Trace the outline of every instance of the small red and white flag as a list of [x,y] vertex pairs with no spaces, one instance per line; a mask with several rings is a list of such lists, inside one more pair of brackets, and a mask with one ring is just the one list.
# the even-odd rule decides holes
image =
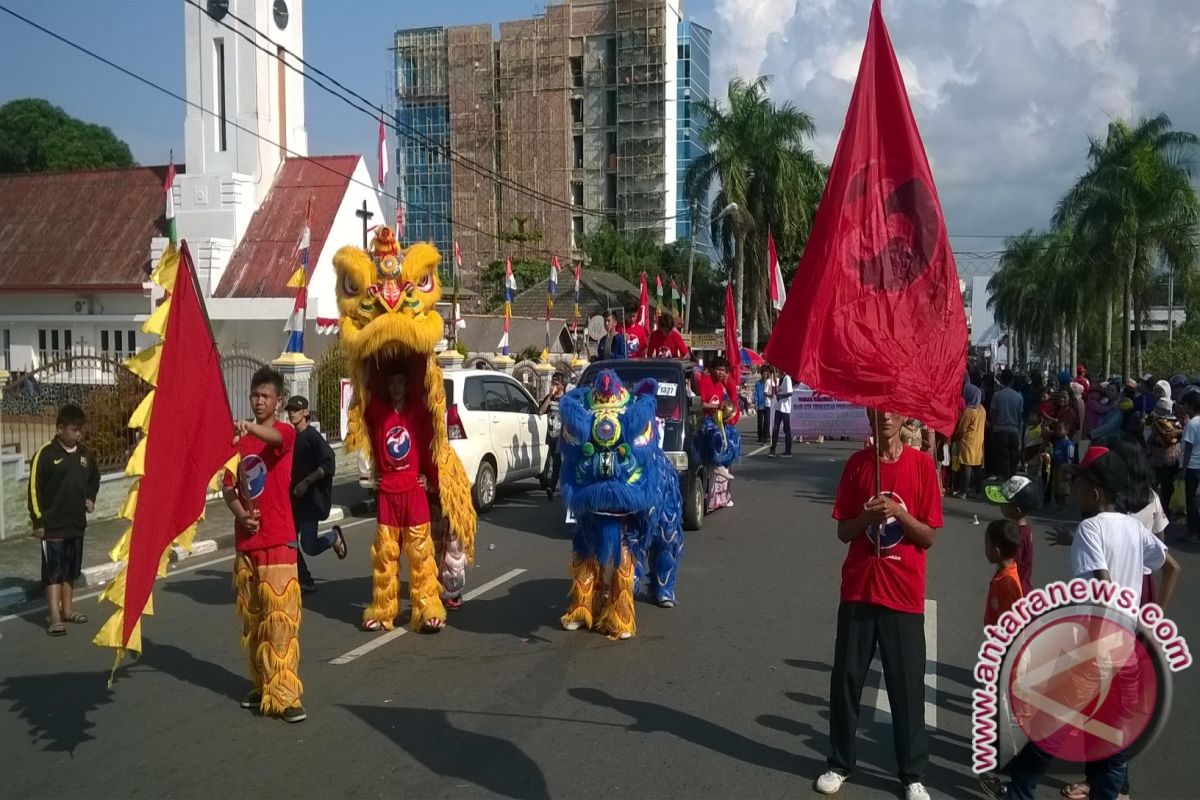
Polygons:
[[[386,178],[389,171],[385,118],[381,113],[379,126],[378,147],[378,165],[377,182],[381,190],[384,190],[386,186]],[[398,204],[398,215],[402,213]]]
[[768,247],[770,275],[770,298],[774,309],[779,312],[784,306],[786,299],[786,290],[775,244],[771,233],[768,229]]

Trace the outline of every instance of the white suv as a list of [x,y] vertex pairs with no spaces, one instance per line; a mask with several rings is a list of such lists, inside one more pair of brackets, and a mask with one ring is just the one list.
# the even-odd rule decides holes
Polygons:
[[[458,454],[471,481],[473,502],[479,511],[486,512],[495,503],[497,486],[539,476],[546,461],[548,418],[538,414],[538,404],[518,381],[504,373],[486,370],[459,370],[443,374],[447,407],[447,431],[451,446]],[[360,463],[360,482],[366,484],[369,480],[370,464]]]

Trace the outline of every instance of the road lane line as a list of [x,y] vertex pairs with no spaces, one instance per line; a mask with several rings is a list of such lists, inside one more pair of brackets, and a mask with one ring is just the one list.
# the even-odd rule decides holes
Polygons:
[[[231,554],[212,559],[199,563],[174,568],[169,570],[164,580],[178,574],[200,569],[232,560],[235,556]],[[16,613],[0,616],[0,623],[43,612],[47,609],[47,605],[43,603]],[[106,587],[102,587],[94,591],[73,596],[76,602],[100,597]],[[344,529],[367,523],[375,523],[376,519],[362,519],[338,525]]]
[[[400,627],[374,638],[362,645],[330,661],[331,665],[345,665],[408,633],[409,629],[404,627]],[[517,568],[506,573],[465,593],[462,598],[465,603],[523,574],[526,570],[522,568]]]
[[[937,633],[937,602],[927,598],[925,602],[924,632],[926,644],[926,663],[934,665],[932,670],[927,667],[924,682],[924,701],[926,726],[928,730],[936,730],[937,716],[937,677],[936,666],[938,662]],[[891,711],[880,661],[877,656],[872,662],[872,666],[879,665],[879,678],[876,690],[875,711],[874,718],[877,724],[891,724]]]
[[769,445],[763,445],[755,450],[747,454],[746,457],[752,457],[760,454],[765,451],[769,449]]

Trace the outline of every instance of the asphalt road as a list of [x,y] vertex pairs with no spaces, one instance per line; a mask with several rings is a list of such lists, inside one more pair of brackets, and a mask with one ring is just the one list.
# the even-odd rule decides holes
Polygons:
[[[469,589],[485,589],[451,616],[448,630],[438,636],[365,634],[356,629],[369,589],[369,521],[348,528],[351,556],[341,563],[330,554],[309,562],[321,588],[304,599],[301,669],[309,720],[296,726],[256,717],[236,704],[247,688],[230,585],[230,553],[222,552],[203,564],[189,562],[155,588],[155,616],[144,621],[145,655],[121,668],[112,689],[105,688],[112,655],[89,642],[108,611],[91,600],[79,604],[92,618],[59,640],[46,637],[40,610],[0,620],[0,797],[580,797],[806,797],[825,763],[828,685],[843,547],[829,519],[831,493],[850,448],[830,444],[800,446],[792,461],[751,456],[737,469],[736,508],[719,511],[687,540],[675,610],[638,604],[638,636],[626,643],[557,627],[568,589],[569,545],[560,504],[533,490],[508,493],[480,525],[477,565],[469,571]],[[949,502],[945,527],[929,557],[927,623],[930,656],[927,703],[934,755],[926,783],[937,797],[979,797],[970,767],[969,696],[989,570],[973,515],[988,519],[989,510],[977,504]],[[1133,763],[1134,798],[1195,797],[1192,747],[1199,690],[1190,671],[1175,680],[1175,710],[1157,743]],[[898,796],[886,703],[875,674],[864,695],[859,770],[842,791],[845,799]],[[1176,547],[1185,571],[1172,616],[1189,635],[1200,606],[1200,556]],[[1035,579],[1042,582],[1065,576],[1066,552],[1037,536]],[[1047,798],[1078,773],[1067,765],[1043,786]]]

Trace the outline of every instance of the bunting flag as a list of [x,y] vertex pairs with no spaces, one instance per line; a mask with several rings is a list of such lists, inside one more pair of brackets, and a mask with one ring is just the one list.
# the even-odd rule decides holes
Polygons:
[[[378,143],[378,164],[377,181],[380,191],[385,191],[386,185],[386,179],[389,169],[387,146],[385,116],[381,113],[379,126]],[[402,213],[398,200],[397,210],[398,215]]]
[[105,589],[101,597],[118,607],[94,638],[94,644],[118,649],[114,670],[126,651],[142,652],[141,617],[153,613],[151,592],[155,576],[165,575],[171,543],[190,551],[198,521],[203,519],[207,493],[216,488],[225,468],[236,469],[237,454],[232,444],[234,426],[217,351],[198,286],[186,241],[179,248],[169,247],[155,268],[150,279],[166,291],[167,298],[141,327],[143,332],[160,337],[162,341],[128,360],[125,367],[152,387],[133,414],[127,426],[141,433],[125,472],[134,479],[119,515],[131,524],[110,553],[112,560],[126,565]]
[[560,269],[560,263],[556,255],[552,255],[547,290],[545,326],[545,346],[541,354],[542,362],[548,362],[551,343],[551,317],[558,286],[558,280]]
[[661,315],[664,307],[664,288],[661,276],[656,276],[656,315]]
[[398,242],[403,242],[405,233],[404,203],[402,197],[398,193],[396,205],[396,213],[395,228],[396,238]]
[[878,1],[874,0],[860,67],[826,187],[787,302],[771,334],[764,355],[767,361],[815,390],[863,406],[913,417],[948,435],[955,426],[967,346],[966,321],[957,272],[933,178]]
[[462,267],[462,252],[459,244],[456,239],[454,243],[454,273],[452,277],[453,292],[452,297],[452,315],[453,327],[455,331],[455,337],[457,340],[457,330],[461,329],[465,329],[466,325],[461,313],[459,301],[459,277]]
[[512,311],[512,303],[515,296],[516,284],[512,269],[511,258],[506,256],[506,273],[504,287],[504,313],[503,332],[500,344],[501,354],[506,356],[510,355],[510,335]]
[[771,233],[768,228],[768,247],[770,278],[770,298],[773,307],[777,312],[783,309],[786,299],[786,290],[775,244]]
[[580,297],[581,272],[582,268],[581,262],[577,261],[574,273],[574,298],[573,321],[573,336],[577,336],[578,332],[578,327],[581,320]]
[[289,334],[284,353],[303,353],[304,345],[304,334],[307,318],[307,289],[309,281],[309,254],[310,246],[312,202],[310,198],[306,211],[305,219],[298,246],[300,264],[287,283],[289,288],[295,288],[297,292],[293,310],[284,329]]
[[650,323],[649,316],[649,299],[646,274],[643,270],[640,277],[640,289],[638,309],[635,324],[648,331]]
[[671,299],[671,305],[673,313],[678,320],[682,320],[683,310],[680,291],[675,279],[671,279],[670,283]]
[[725,302],[724,321],[725,329],[724,334],[725,354],[728,364],[730,378],[734,386],[740,386],[741,358],[741,348],[731,284],[727,284]]
[[177,245],[178,239],[175,217],[174,188],[176,173],[172,152],[164,183],[166,233],[171,245]]
[[462,255],[462,251],[459,243],[456,239],[453,244],[453,259],[454,275],[451,277],[457,277],[458,273],[461,272],[463,260]]

